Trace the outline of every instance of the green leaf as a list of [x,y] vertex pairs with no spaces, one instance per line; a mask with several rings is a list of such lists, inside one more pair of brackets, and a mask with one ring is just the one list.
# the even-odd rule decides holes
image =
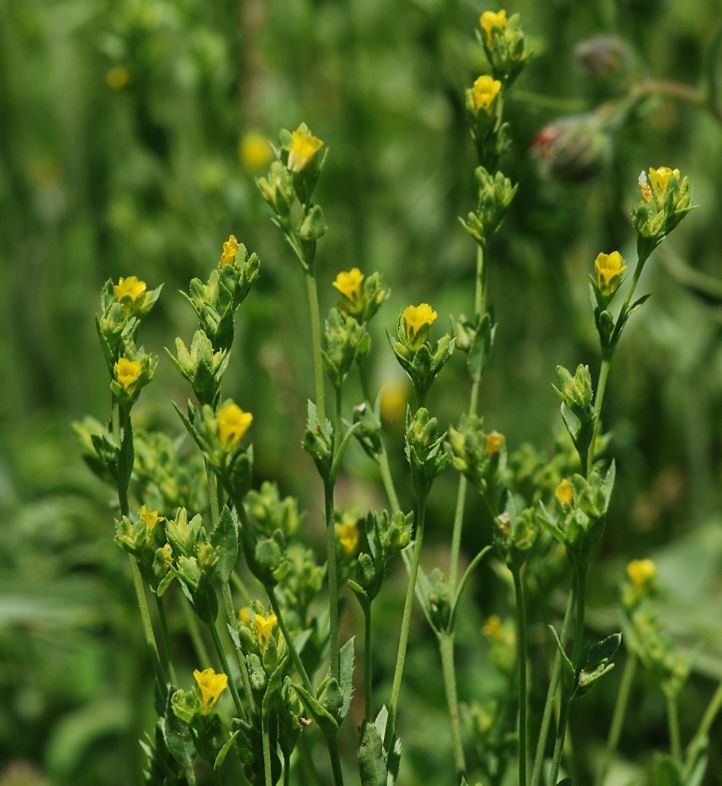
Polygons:
[[386,786],[388,774],[381,736],[375,726],[365,719],[361,727],[358,752],[357,753],[361,782],[362,786]]
[[615,633],[590,646],[582,658],[582,663],[577,678],[577,686],[575,692],[575,697],[581,696],[595,682],[614,668],[614,664],[611,661],[621,642],[622,637],[621,633]]
[[574,667],[571,661],[565,652],[564,647],[556,630],[552,625],[547,626],[551,631],[554,637],[557,647],[562,659],[562,664],[567,670],[571,677],[574,675]]
[[683,786],[683,783],[679,766],[673,757],[669,755],[661,755],[656,758],[656,763],[653,782],[654,786]]
[[334,717],[324,708],[316,697],[302,686],[292,682],[294,689],[299,696],[305,707],[308,712],[324,734],[333,734],[338,730],[338,725]]
[[228,506],[224,505],[218,524],[211,534],[210,540],[212,545],[217,549],[219,560],[215,567],[216,572],[223,583],[229,581],[238,557],[238,525]]
[[348,712],[350,706],[353,688],[354,646],[355,637],[351,637],[341,649],[339,655],[339,682],[343,698],[342,703],[337,715],[339,725],[343,722]]
[[225,761],[226,757],[232,746],[237,736],[242,732],[239,729],[233,733],[220,749],[213,765],[214,772],[220,772],[221,769]]

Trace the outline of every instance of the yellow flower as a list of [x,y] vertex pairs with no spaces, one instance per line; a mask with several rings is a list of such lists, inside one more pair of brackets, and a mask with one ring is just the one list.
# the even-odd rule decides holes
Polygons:
[[418,306],[408,306],[403,313],[406,334],[408,339],[414,348],[418,348],[426,338],[430,327],[437,318],[437,312],[433,311],[430,305],[426,303],[423,303]]
[[598,285],[601,289],[609,285],[610,280],[628,268],[623,264],[621,256],[618,251],[614,251],[609,254],[601,253],[597,255],[595,262],[595,268]]
[[277,620],[276,614],[270,614],[267,618],[260,614],[256,613],[253,620],[260,639],[267,645],[269,640],[270,635]]
[[224,449],[228,450],[238,442],[248,429],[253,419],[253,415],[244,411],[233,402],[220,410],[217,418],[219,435]]
[[257,132],[249,132],[244,134],[239,143],[239,156],[242,164],[247,170],[254,171],[259,171],[263,169],[270,160],[272,156],[272,151],[268,139],[263,135]]
[[134,382],[140,377],[142,369],[140,363],[136,361],[132,361],[126,358],[120,358],[115,364],[115,375],[117,380],[123,387],[127,391]]
[[163,517],[158,515],[158,510],[149,512],[144,504],[142,505],[140,515],[140,517],[144,520],[146,528],[146,532],[150,533],[154,530],[157,523],[163,520]]
[[114,90],[120,90],[126,87],[130,81],[130,72],[125,66],[114,66],[107,71],[105,79],[108,87]]
[[393,422],[401,420],[404,416],[408,400],[408,386],[401,381],[391,381],[383,387],[381,402],[381,414],[387,420]]
[[674,175],[678,180],[680,176],[679,168],[673,170],[667,167],[660,167],[656,169],[650,168],[649,172],[652,185],[655,190],[659,190],[663,194],[667,193],[666,192],[670,175]]
[[216,674],[213,668],[209,668],[202,671],[194,670],[193,674],[201,694],[203,705],[202,714],[209,714],[209,713],[226,687],[228,682],[228,676],[223,673]]
[[652,195],[651,190],[648,184],[646,174],[643,170],[638,177],[638,182],[641,192],[642,197],[644,202],[650,202]]
[[559,484],[555,490],[555,495],[562,504],[572,504],[573,500],[573,489],[571,484],[567,479],[563,479]]
[[627,567],[627,573],[633,585],[638,586],[648,581],[656,576],[657,570],[654,562],[649,559],[644,559],[640,560],[634,560],[629,563]]
[[250,607],[244,607],[239,610],[239,615],[243,624],[248,626],[250,611]]
[[341,525],[336,525],[335,530],[336,534],[341,545],[347,555],[352,556],[354,553],[358,544],[359,538],[359,530],[354,524],[343,524]]
[[489,115],[491,105],[501,88],[501,82],[487,75],[483,75],[478,77],[473,86],[474,105],[477,113],[483,108]]
[[501,446],[505,441],[505,436],[495,430],[485,436],[485,446],[488,453],[492,455],[497,454]]
[[228,241],[224,242],[222,252],[219,263],[219,267],[223,267],[227,265],[233,265],[235,257],[239,250],[239,245],[235,235],[231,234],[229,237]]
[[498,12],[489,11],[483,12],[480,18],[480,23],[486,35],[490,40],[493,36],[491,27],[496,26],[503,29],[505,26],[507,21],[506,16],[506,11],[503,9]]
[[163,558],[166,564],[166,566],[171,567],[173,560],[172,553],[172,549],[169,543],[166,543],[162,548]]
[[481,629],[482,634],[492,639],[499,641],[503,639],[503,629],[500,617],[497,615],[490,615]]
[[323,145],[323,141],[313,135],[306,129],[300,127],[292,133],[292,141],[288,158],[287,166],[290,171],[300,173]]
[[114,287],[115,296],[120,300],[124,297],[129,296],[133,302],[146,290],[147,286],[145,282],[140,280],[135,276],[130,276],[126,278],[119,278],[119,283]]
[[336,278],[332,285],[345,297],[350,301],[354,301],[360,294],[361,290],[361,286],[364,276],[359,269],[354,267],[349,272],[340,272]]

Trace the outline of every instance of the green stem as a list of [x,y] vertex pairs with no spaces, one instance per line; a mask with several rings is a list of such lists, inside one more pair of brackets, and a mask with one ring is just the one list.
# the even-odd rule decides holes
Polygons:
[[452,633],[444,631],[439,636],[439,646],[441,657],[444,682],[451,723],[453,752],[457,780],[461,780],[466,772],[466,765],[461,737],[454,657],[454,639]]
[[569,716],[569,712],[571,703],[567,696],[563,696],[559,719],[558,730],[551,767],[551,772],[548,786],[556,786],[558,780],[558,776],[564,745],[564,735]]
[[169,677],[172,684],[177,686],[177,681],[172,656],[172,652],[170,638],[165,609],[164,599],[155,595],[156,603],[161,626],[161,631],[163,643],[163,664],[165,672]]
[[311,324],[316,402],[318,420],[322,425],[325,421],[325,398],[321,349],[321,333],[318,294],[315,278],[312,274],[307,272],[305,276]]
[[522,575],[523,566],[513,571],[513,575],[517,610],[518,649],[517,653],[519,696],[519,725],[518,778],[519,786],[526,786],[527,782],[527,710],[528,706],[527,687],[527,630],[526,607]]
[[224,672],[229,678],[228,683],[236,709],[240,718],[245,719],[247,716],[236,687],[228,661],[217,630],[213,623],[208,623],[208,627],[211,633],[214,644]]
[[[558,688],[562,672],[562,664],[561,655],[557,649],[554,660],[552,672],[546,696],[538,738],[531,778],[531,786],[539,786],[545,754],[549,728],[551,723]],[[571,624],[576,595],[576,590],[573,586],[569,596],[566,610],[562,625],[562,630],[560,640],[564,646],[567,640]]]
[[268,726],[268,717],[262,717],[262,741],[263,755],[264,777],[265,786],[273,786],[270,750],[270,738]]
[[341,438],[342,414],[342,400],[343,388],[340,386],[335,389],[335,402],[334,425],[334,455],[338,454]]
[[379,457],[378,465],[384,487],[392,509],[392,513],[397,513],[401,510],[390,469],[387,452],[385,446],[382,442],[382,451]]
[[610,366],[610,358],[604,358],[601,363],[600,372],[595,395],[594,416],[594,424],[587,457],[587,464],[585,470],[586,477],[588,478],[592,471],[595,454],[595,446],[599,431],[601,418],[601,412]]
[[308,675],[288,629],[279,603],[276,598],[273,590],[269,590],[268,595],[272,608],[275,614],[285,641],[288,647],[292,659],[306,689],[313,694],[313,689]]
[[715,693],[709,703],[699,727],[689,745],[688,750],[687,759],[682,779],[683,783],[686,783],[690,776],[696,760],[696,754],[699,749],[704,743],[718,713],[722,707],[722,682],[720,682]]
[[140,570],[138,564],[137,560],[134,556],[129,555],[131,566],[133,581],[140,613],[144,635],[159,686],[165,686],[167,682],[167,677],[161,665],[161,661],[157,644],[155,637]]
[[676,695],[671,693],[666,695],[666,703],[670,742],[670,746],[671,754],[677,762],[681,762],[682,758],[682,753],[680,731]]
[[476,266],[475,289],[475,315],[478,319],[484,314],[485,310],[488,270],[485,264],[483,247],[477,243]]
[[290,758],[284,751],[283,758],[283,786],[290,786],[290,767],[291,763]]
[[413,556],[404,606],[401,629],[391,695],[384,741],[384,745],[387,751],[391,750],[395,736],[395,724],[407,647],[414,596],[417,578],[424,532],[426,500],[423,498],[418,500],[416,531]]
[[630,693],[636,671],[637,659],[633,653],[629,653],[625,665],[618,693],[607,742],[601,766],[596,781],[596,786],[603,786],[608,773],[612,758],[617,748],[625,717]]
[[329,596],[329,644],[331,676],[338,679],[340,668],[339,653],[340,649],[339,636],[339,623],[338,604],[339,600],[338,571],[336,555],[336,541],[334,515],[334,491],[332,483],[324,482],[324,489],[326,538]]
[[372,605],[369,601],[363,604],[365,638],[364,639],[364,705],[365,719],[372,723],[373,719],[372,678]]
[[[233,649],[246,696],[251,714],[255,713],[255,702],[252,691],[246,663],[241,651],[234,644]],[[228,624],[235,630],[237,630],[237,620],[229,582],[225,580],[222,584],[222,594],[225,613]]]
[[327,737],[329,753],[334,781],[334,786],[343,786],[343,778],[338,745],[337,734],[333,733]]
[[185,623],[199,664],[204,668],[210,665],[211,660],[208,652],[199,630],[196,618],[187,600],[183,595],[183,600],[181,605]]

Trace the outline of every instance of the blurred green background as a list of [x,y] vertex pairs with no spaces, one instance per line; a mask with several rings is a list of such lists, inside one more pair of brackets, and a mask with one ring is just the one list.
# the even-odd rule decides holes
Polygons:
[[[269,151],[258,139],[305,120],[331,151],[317,194],[330,230],[319,246],[318,277],[323,311],[337,301],[330,283],[341,269],[381,270],[393,292],[375,324],[375,385],[403,382],[382,334],[406,304],[430,301],[444,326],[450,314],[470,311],[475,248],[456,220],[474,206],[474,154],[463,115],[463,91],[485,67],[472,32],[485,5],[457,0],[216,0],[0,1],[0,527],[0,784],[139,784],[141,733],[152,725],[151,680],[125,559],[112,542],[111,494],[84,468],[69,425],[86,414],[106,418],[111,396],[92,321],[104,280],[132,274],[166,289],[141,331],[141,341],[162,358],[157,380],[143,395],[135,423],[181,433],[169,399],[182,404],[189,394],[162,351],[178,335],[191,339],[193,313],[177,292],[195,274],[205,279],[230,231],[262,258],[261,279],[244,306],[225,390],[253,413],[257,479],[274,478],[306,508],[309,542],[320,535],[320,483],[299,446],[311,382],[305,301],[300,272],[272,225],[254,182]],[[614,509],[593,579],[589,626],[601,632],[616,629],[618,586],[629,558],[652,556],[660,569],[663,620],[683,648],[700,647],[680,708],[683,740],[692,735],[722,669],[722,341],[722,249],[718,217],[722,214],[722,113],[702,104],[721,75],[719,0],[589,0],[517,1],[535,55],[506,107],[514,145],[500,167],[521,185],[491,254],[490,297],[499,324],[495,353],[482,387],[481,410],[514,448],[528,439],[548,451],[559,426],[558,400],[551,388],[556,364],[598,363],[586,281],[597,252],[619,249],[629,262],[635,258],[629,211],[638,200],[637,175],[648,166],[676,166],[690,178],[696,209],[648,264],[640,285],[654,297],[632,321],[616,356],[605,406],[619,472]],[[439,670],[435,644],[417,613],[399,723],[406,750],[401,783],[448,783],[452,770],[443,688],[427,678]],[[459,679],[462,699],[484,701],[499,682],[478,629],[486,615],[510,608],[506,590],[490,571],[477,575],[460,630]],[[663,698],[639,678],[612,783],[640,782],[653,751],[667,747]],[[580,762],[597,756],[606,734],[618,675],[611,690],[592,692],[576,716],[574,735]],[[433,490],[426,564],[446,566],[456,479],[449,471]],[[339,488],[339,504],[364,508],[385,504],[372,468],[354,446]],[[400,615],[393,589],[405,579],[398,570],[378,620],[379,696],[386,695]],[[429,404],[445,424],[456,420],[468,396],[462,358],[455,359],[436,385]],[[490,537],[470,498],[463,552],[473,554]],[[573,145],[539,144],[538,131],[561,121],[580,129]],[[391,419],[390,447],[405,500],[410,500],[400,448],[400,421]],[[722,784],[722,722],[714,730],[708,784]],[[182,650],[182,617],[170,615]],[[540,625],[531,644],[550,646]]]

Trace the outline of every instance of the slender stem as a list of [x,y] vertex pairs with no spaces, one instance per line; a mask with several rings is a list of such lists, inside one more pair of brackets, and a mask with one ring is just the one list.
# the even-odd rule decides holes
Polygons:
[[177,680],[173,662],[170,638],[165,609],[164,599],[155,595],[156,603],[161,626],[161,631],[163,643],[163,660],[164,670],[168,675],[172,684],[177,686]]
[[327,737],[329,753],[334,781],[334,786],[343,786],[343,778],[338,745],[337,734],[333,733]]
[[338,679],[340,668],[339,653],[340,649],[339,636],[339,621],[338,606],[339,600],[338,571],[336,555],[336,541],[334,517],[334,489],[331,483],[325,482],[324,487],[327,558],[329,593],[329,643],[331,676]]
[[308,271],[305,275],[309,308],[311,324],[316,402],[318,420],[322,425],[325,420],[325,398],[323,374],[323,367],[321,353],[321,334],[318,295],[315,277]]
[[453,751],[457,779],[459,780],[466,774],[466,765],[460,731],[459,712],[454,657],[454,639],[452,633],[444,631],[439,636],[439,648],[441,656],[443,677],[451,723]]
[[677,762],[681,762],[682,758],[682,753],[678,712],[676,696],[675,694],[670,693],[666,695],[666,703],[670,742],[670,746],[671,754]]
[[527,782],[527,711],[528,707],[527,686],[527,630],[526,607],[522,574],[523,567],[513,570],[513,574],[517,611],[517,630],[518,648],[517,655],[519,695],[519,725],[518,778],[519,786],[526,786]]
[[389,710],[384,741],[384,745],[387,751],[391,749],[395,736],[395,723],[406,654],[414,596],[423,540],[425,519],[426,500],[423,498],[418,500],[416,532],[413,555],[404,605],[400,637],[389,705]]
[[365,637],[364,642],[364,707],[365,719],[372,723],[373,718],[372,679],[372,605],[369,601],[363,604]]
[[214,529],[217,525],[220,518],[220,514],[218,500],[218,491],[217,480],[207,461],[205,461],[206,469],[211,520]]
[[165,686],[167,681],[167,677],[161,665],[161,661],[158,648],[153,629],[148,605],[141,574],[137,560],[134,556],[129,555],[134,586],[141,618],[144,635],[151,657],[157,680],[160,686]]
[[486,296],[486,283],[488,275],[487,269],[484,263],[484,250],[482,246],[477,243],[476,265],[475,288],[475,314],[477,319],[482,316],[485,310]]
[[591,439],[587,456],[587,465],[585,469],[586,478],[590,475],[592,470],[595,454],[595,446],[599,431],[601,416],[601,412],[610,366],[610,359],[604,358],[601,363],[600,372],[595,395],[593,435]]
[[187,629],[199,664],[204,668],[210,665],[211,660],[208,652],[200,632],[195,615],[184,595],[181,605],[185,624]]
[[556,786],[558,780],[558,776],[564,745],[564,733],[568,721],[571,702],[566,696],[562,698],[562,703],[559,720],[559,729],[556,740],[555,745],[551,768],[551,772],[548,786]]
[[271,589],[268,594],[271,605],[281,629],[282,634],[287,645],[292,659],[306,689],[311,693],[313,693],[311,682],[286,624],[280,605],[277,600],[273,591]]
[[342,415],[343,389],[341,385],[335,389],[335,402],[334,425],[334,454],[338,453],[341,437]]
[[382,442],[382,451],[379,457],[378,465],[384,487],[392,509],[392,512],[397,513],[401,510],[390,469],[387,452],[385,446]]
[[709,703],[699,727],[688,747],[688,755],[683,775],[682,781],[686,783],[696,762],[695,755],[700,746],[704,743],[718,713],[722,707],[722,682],[720,682],[715,693]]
[[284,751],[283,758],[283,786],[290,786],[290,772],[291,766],[290,757]]
[[271,767],[270,744],[270,739],[268,725],[268,716],[262,718],[262,744],[263,754],[264,780],[265,786],[273,786],[272,772]]
[[[252,691],[246,663],[241,651],[234,644],[232,648],[234,652],[238,668],[240,673],[251,714],[255,712],[255,702]],[[222,595],[225,613],[228,624],[237,630],[236,616],[229,581],[222,582]]]
[[[539,786],[541,777],[549,729],[554,709],[555,700],[562,672],[561,655],[557,649],[554,660],[551,677],[546,696],[538,738],[533,768],[531,778],[531,786]],[[563,645],[566,645],[576,597],[576,590],[573,586],[569,596],[566,610],[562,625],[562,630],[560,639]]]
[[229,676],[228,684],[232,695],[235,706],[240,718],[245,719],[247,716],[236,687],[228,661],[217,630],[213,623],[208,623],[208,627],[211,633],[214,644],[225,674]]
[[629,653],[625,665],[618,693],[607,742],[601,766],[596,781],[596,786],[603,786],[614,754],[617,748],[625,717],[630,693],[636,671],[637,659],[633,653]]

